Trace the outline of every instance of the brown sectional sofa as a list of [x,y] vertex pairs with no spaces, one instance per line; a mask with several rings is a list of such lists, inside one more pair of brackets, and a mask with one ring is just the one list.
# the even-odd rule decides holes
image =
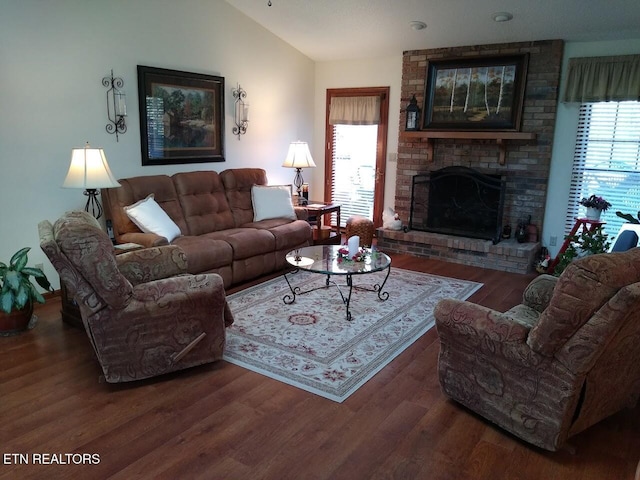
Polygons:
[[182,234],[170,243],[178,246],[186,253],[188,273],[216,273],[221,276],[226,287],[281,269],[285,266],[285,256],[288,251],[311,244],[312,232],[304,209],[295,209],[298,219],[276,218],[254,222],[251,189],[253,185],[267,185],[266,171],[258,168],[227,169],[220,173],[213,171],[202,171],[178,173],[171,176],[164,175],[142,176],[119,180],[121,187],[104,189],[102,195],[107,217],[112,221],[115,238],[118,243],[135,243],[149,247],[169,244],[167,239],[152,233],[143,233],[129,218],[123,208],[141,200],[153,193],[155,200],[180,229]]

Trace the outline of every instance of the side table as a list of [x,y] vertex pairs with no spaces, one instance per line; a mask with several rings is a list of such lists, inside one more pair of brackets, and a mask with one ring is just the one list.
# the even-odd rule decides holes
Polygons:
[[[308,213],[310,217],[316,217],[316,224],[314,230],[314,245],[322,244],[327,245],[331,244],[340,245],[341,241],[340,226],[340,213],[341,205],[325,202],[311,201],[306,207]],[[335,229],[332,228],[327,238],[323,238],[323,216],[336,212],[336,225]]]

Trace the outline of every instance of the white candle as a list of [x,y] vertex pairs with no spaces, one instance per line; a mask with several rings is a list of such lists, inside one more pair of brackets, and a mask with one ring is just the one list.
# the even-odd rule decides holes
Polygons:
[[359,251],[359,246],[360,240],[359,236],[353,236],[348,239],[347,244],[348,244],[349,256],[351,258],[356,255]]

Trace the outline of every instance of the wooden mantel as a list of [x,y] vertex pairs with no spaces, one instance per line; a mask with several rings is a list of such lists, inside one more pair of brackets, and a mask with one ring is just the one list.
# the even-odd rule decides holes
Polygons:
[[410,132],[401,132],[401,139],[409,140],[417,138],[420,139],[425,138],[427,142],[428,161],[433,161],[433,154],[434,144],[433,139],[464,139],[487,140],[495,140],[499,148],[499,161],[500,165],[504,165],[506,156],[506,141],[519,140],[536,140],[536,133],[517,132],[475,131],[412,131]]

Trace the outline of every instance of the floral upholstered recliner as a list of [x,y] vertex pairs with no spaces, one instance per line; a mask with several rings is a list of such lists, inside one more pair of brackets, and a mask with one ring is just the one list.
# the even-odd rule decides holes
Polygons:
[[226,301],[222,278],[216,274],[186,275],[186,257],[178,246],[153,247],[116,255],[111,241],[95,219],[86,212],[68,212],[52,225],[48,220],[38,224],[41,246],[79,306],[84,326],[107,382],[122,382],[142,379],[214,361],[221,358],[225,344],[225,328],[234,321]]
[[450,299],[440,301],[435,309],[436,324],[441,343],[439,359],[439,377],[442,390],[448,396],[529,443],[551,451],[561,448],[568,438],[624,408],[636,405],[640,396],[640,247],[625,252],[593,255],[575,261],[557,278],[543,274],[532,281],[523,293],[523,303],[503,313],[467,302]]

